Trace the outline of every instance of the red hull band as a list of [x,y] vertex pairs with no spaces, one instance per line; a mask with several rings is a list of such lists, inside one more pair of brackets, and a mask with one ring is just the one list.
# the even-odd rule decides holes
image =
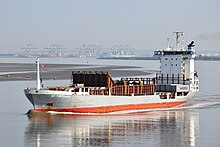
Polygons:
[[185,102],[167,102],[165,103],[160,103],[142,104],[134,104],[124,105],[112,106],[96,107],[78,108],[63,108],[57,109],[53,108],[49,109],[36,109],[33,111],[38,112],[46,112],[50,111],[61,112],[65,112],[82,113],[106,113],[118,111],[131,110],[151,109],[162,108],[168,108],[177,106],[182,104]]

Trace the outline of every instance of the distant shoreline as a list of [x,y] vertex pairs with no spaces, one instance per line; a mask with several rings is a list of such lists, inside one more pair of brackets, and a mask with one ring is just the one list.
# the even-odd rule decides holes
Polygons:
[[[159,58],[158,57],[150,56],[122,56],[99,56],[101,57],[97,57],[96,59],[113,60],[159,60]],[[220,61],[220,56],[215,56],[211,55],[211,56],[206,55],[202,56],[204,55],[199,55],[195,57],[195,60],[200,61]],[[36,56],[32,56],[28,57],[24,56],[1,56],[0,54],[0,58],[36,58]],[[43,58],[76,58],[76,57],[60,56],[62,57],[56,56],[51,56],[53,57],[46,56],[48,57],[40,57]]]
[[[137,70],[137,68],[141,68],[142,67],[128,66],[119,66],[111,65],[107,66],[83,64],[42,64],[46,66],[46,68],[42,68],[42,76],[43,80],[60,80],[71,79],[71,75],[72,71],[109,71],[112,77],[124,77],[139,76],[152,74],[152,71],[145,71]],[[36,73],[35,64],[17,63],[0,63],[0,81],[28,81],[35,80],[36,78]]]
[[[114,60],[160,60],[158,59],[160,58],[156,57],[150,56],[152,57],[99,57],[98,59]],[[199,56],[195,58],[195,60],[200,61],[220,61],[220,56]]]

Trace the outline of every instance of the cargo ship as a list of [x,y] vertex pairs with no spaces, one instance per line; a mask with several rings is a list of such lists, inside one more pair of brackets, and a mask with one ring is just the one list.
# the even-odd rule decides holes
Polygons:
[[199,89],[199,84],[198,75],[194,68],[194,61],[196,54],[193,41],[185,48],[181,48],[179,45],[179,38],[184,34],[181,32],[176,32],[176,46],[172,48],[154,51],[154,55],[160,57],[160,72],[151,78],[122,78],[116,81],[113,80],[109,72],[99,71],[72,71],[71,76],[71,81],[70,85],[66,86],[43,87],[41,82],[39,58],[36,59],[37,76],[36,83],[36,87],[24,89],[24,93],[33,106],[32,112],[54,113],[101,114],[123,113],[141,111],[145,111],[151,109],[162,109],[180,106],[181,104],[185,103],[188,99],[192,98]]

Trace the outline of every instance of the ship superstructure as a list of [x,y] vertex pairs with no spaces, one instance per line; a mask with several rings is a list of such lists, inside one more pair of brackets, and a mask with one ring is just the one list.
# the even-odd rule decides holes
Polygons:
[[[156,75],[157,83],[157,87],[158,87],[157,91],[167,91],[171,91],[172,86],[174,86],[178,88],[179,92],[182,90],[187,89],[187,93],[184,93],[185,96],[188,92],[192,92],[193,93],[198,91],[199,90],[199,86],[198,75],[196,71],[195,70],[194,64],[196,55],[196,53],[194,49],[194,41],[193,41],[188,45],[186,49],[180,47],[179,42],[180,44],[179,37],[184,34],[182,33],[184,32],[175,32],[177,37],[176,38],[176,48],[174,49],[172,48],[168,48],[164,50],[159,50],[154,52],[154,56],[160,58],[161,67],[160,68],[160,73]],[[182,93],[177,93],[180,94]]]
[[183,104],[185,102],[195,94],[198,90],[198,76],[194,69],[194,60],[195,56],[194,43],[193,41],[188,45],[186,49],[178,47],[179,39],[181,32],[176,32],[176,48],[155,51],[155,56],[159,56],[161,65],[159,74],[158,72],[154,78],[122,78],[116,81],[113,80],[109,72],[101,71],[72,71],[72,77],[70,86],[58,86],[43,88],[40,78],[39,59],[38,57],[36,61],[37,67],[37,84],[36,88],[28,88],[24,90],[27,97],[33,105],[35,112],[46,112],[69,113],[93,113],[100,114],[118,112],[128,112],[143,111],[147,109],[157,109],[173,107]]

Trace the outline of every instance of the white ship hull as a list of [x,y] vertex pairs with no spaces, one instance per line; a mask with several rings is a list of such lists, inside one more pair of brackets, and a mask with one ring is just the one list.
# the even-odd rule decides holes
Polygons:
[[186,96],[179,96],[175,98],[161,99],[159,95],[134,96],[118,96],[96,95],[75,95],[70,92],[65,92],[46,90],[42,90],[44,89],[38,91],[33,89],[25,89],[25,93],[30,102],[33,104],[35,111],[40,112],[46,112],[50,111],[61,112],[84,113],[106,113],[118,111],[137,110],[146,109],[150,109],[165,108],[174,107],[182,104],[194,95],[194,93],[190,93]]

